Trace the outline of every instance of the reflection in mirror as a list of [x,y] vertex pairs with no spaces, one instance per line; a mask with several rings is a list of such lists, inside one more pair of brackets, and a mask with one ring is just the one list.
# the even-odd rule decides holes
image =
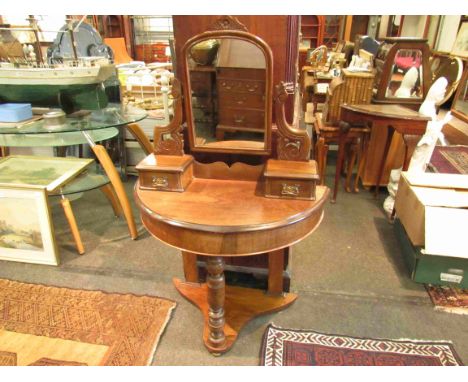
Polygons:
[[239,38],[222,37],[215,39],[209,39],[198,42],[188,50],[189,83],[191,88],[192,106],[196,146],[253,149],[265,149],[266,109],[265,89],[266,81],[266,61],[262,49],[253,43]]
[[410,49],[401,49],[397,51],[393,65],[391,77],[386,92],[386,97],[407,98],[422,98],[422,53],[420,50]]
[[441,55],[439,56],[434,56],[431,58],[430,65],[432,76],[432,83],[434,83],[437,79],[441,77],[445,77],[448,83],[446,91],[444,97],[438,104],[439,105],[447,101],[456,89],[461,78],[463,71],[463,63],[461,59],[457,57]]

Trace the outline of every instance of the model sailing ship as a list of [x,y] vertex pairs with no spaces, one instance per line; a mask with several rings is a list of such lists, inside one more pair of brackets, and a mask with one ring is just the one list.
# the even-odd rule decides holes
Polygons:
[[[99,109],[107,106],[108,101],[103,83],[116,74],[115,67],[110,61],[108,57],[96,56],[79,56],[77,51],[75,35],[81,24],[78,25],[67,25],[59,31],[53,46],[57,48],[57,44],[65,44],[73,52],[68,58],[66,54],[59,57],[54,56],[54,50],[49,48],[48,57],[48,62],[44,62],[41,56],[36,24],[29,28],[0,28],[4,30],[26,30],[33,31],[36,36],[37,49],[30,45],[22,45],[23,56],[3,57],[0,63],[0,102],[28,102],[35,106],[59,106],[67,112],[82,109]],[[93,28],[86,24],[87,30],[91,29],[97,34]],[[37,57],[37,51],[41,57]],[[63,38],[66,34],[68,39]]]

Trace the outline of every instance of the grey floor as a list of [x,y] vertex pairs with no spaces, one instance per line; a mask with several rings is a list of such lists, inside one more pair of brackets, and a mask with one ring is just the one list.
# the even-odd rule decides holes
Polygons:
[[[0,277],[26,282],[112,292],[143,294],[166,297],[177,301],[177,306],[156,350],[153,365],[258,365],[262,335],[269,322],[285,328],[309,329],[326,333],[375,338],[433,340],[451,340],[463,362],[468,365],[468,316],[459,315],[435,311],[424,287],[411,281],[404,265],[392,227],[385,218],[381,206],[384,195],[377,202],[369,192],[364,190],[357,194],[347,194],[341,190],[335,206],[327,202],[324,221],[316,232],[294,247],[290,265],[292,276],[292,290],[300,295],[298,299],[289,309],[282,312],[257,318],[245,327],[233,348],[222,357],[213,357],[205,349],[202,342],[202,321],[200,312],[176,292],[171,282],[172,277],[182,277],[182,261],[176,250],[166,246],[150,236],[138,222],[140,236],[135,242],[129,239],[125,222],[113,217],[111,208],[100,191],[91,191],[72,202],[87,253],[81,256],[76,253],[61,209],[54,203],[53,214],[62,265],[56,267],[0,261]],[[130,197],[135,178],[131,178],[126,187]],[[331,184],[331,175],[326,182]]]

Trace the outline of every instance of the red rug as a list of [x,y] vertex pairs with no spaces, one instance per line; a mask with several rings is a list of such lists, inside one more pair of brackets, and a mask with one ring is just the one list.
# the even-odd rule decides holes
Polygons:
[[444,286],[438,286],[429,284],[425,285],[427,292],[428,292],[436,310],[453,313],[468,315],[468,289],[462,289],[454,287]]
[[283,329],[270,324],[264,334],[261,355],[261,365],[266,366],[452,366],[463,365],[451,344],[446,342],[432,342],[408,340],[382,340],[358,338],[353,337],[323,334],[312,331]]

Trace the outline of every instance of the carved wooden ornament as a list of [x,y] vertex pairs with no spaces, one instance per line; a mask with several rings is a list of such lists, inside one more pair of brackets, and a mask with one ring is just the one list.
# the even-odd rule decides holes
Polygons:
[[310,157],[311,139],[306,130],[297,129],[289,125],[286,120],[285,113],[285,104],[288,94],[292,94],[292,84],[282,82],[275,87],[275,107],[276,121],[278,130],[277,149],[277,156],[280,160],[303,161],[308,161]]
[[183,138],[181,133],[182,127],[182,109],[181,88],[180,83],[177,79],[173,79],[172,90],[170,96],[173,100],[174,115],[170,123],[165,127],[158,126],[154,128],[154,154],[165,155],[182,156],[184,155],[183,144]]
[[246,26],[243,24],[236,18],[232,16],[221,16],[220,18],[216,20],[209,30],[235,30],[248,31]]

